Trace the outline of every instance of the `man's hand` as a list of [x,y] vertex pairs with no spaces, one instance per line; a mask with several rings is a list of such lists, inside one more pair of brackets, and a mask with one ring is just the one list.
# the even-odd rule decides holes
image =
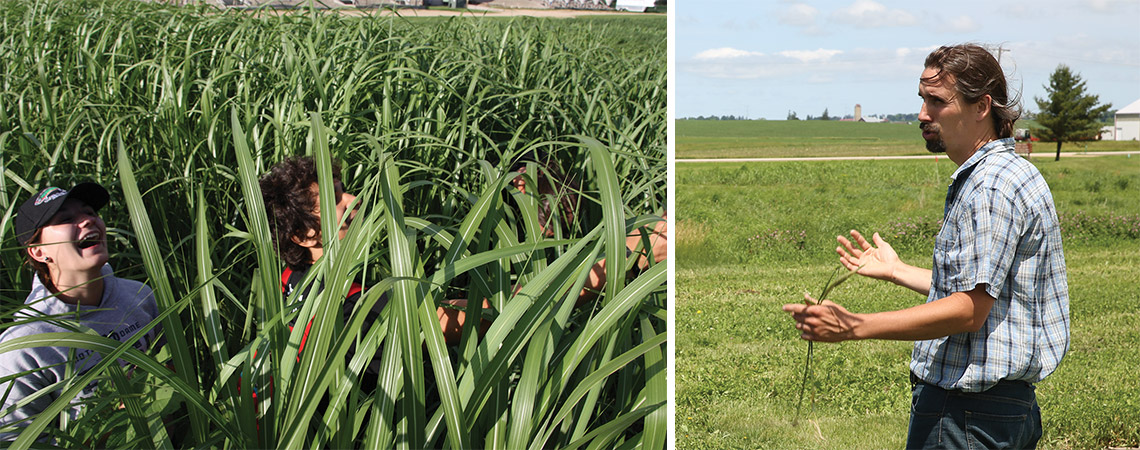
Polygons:
[[796,328],[802,331],[801,337],[806,340],[829,342],[858,339],[925,340],[938,338],[955,334],[976,332],[982,329],[995,300],[986,292],[986,285],[981,284],[969,292],[957,292],[945,297],[906,309],[864,314],[851,313],[839,305],[826,300],[817,306],[814,299],[805,293],[805,304],[784,304],[783,310],[792,314],[796,322]]
[[862,266],[857,273],[871,278],[896,282],[896,271],[902,264],[897,254],[889,244],[881,238],[877,232],[873,234],[874,247],[856,229],[849,232],[855,241],[854,246],[851,241],[841,236],[836,237],[839,245],[836,250],[840,257],[840,263],[849,270],[854,270]]
[[862,320],[858,315],[851,313],[841,306],[825,299],[821,304],[817,305],[815,300],[805,293],[805,304],[784,304],[783,310],[792,314],[796,322],[795,328],[802,332],[801,338],[805,340],[827,342],[838,342],[846,340],[856,339],[854,329]]

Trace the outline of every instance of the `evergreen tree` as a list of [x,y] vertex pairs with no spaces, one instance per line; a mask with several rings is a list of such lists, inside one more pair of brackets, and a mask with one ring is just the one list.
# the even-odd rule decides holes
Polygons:
[[1040,127],[1035,129],[1035,134],[1043,140],[1052,140],[1056,142],[1056,156],[1055,160],[1059,160],[1061,147],[1063,142],[1097,135],[1101,126],[1098,118],[1110,108],[1112,104],[1098,105],[1098,95],[1086,95],[1085,88],[1086,82],[1062,63],[1050,76],[1049,86],[1045,86],[1048,95],[1046,99],[1035,98],[1040,111],[1036,116],[1036,120]]

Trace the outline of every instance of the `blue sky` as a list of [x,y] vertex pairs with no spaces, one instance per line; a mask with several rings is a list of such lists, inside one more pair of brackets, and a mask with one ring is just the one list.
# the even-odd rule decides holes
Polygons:
[[915,2],[870,0],[807,1],[681,0],[669,3],[674,16],[675,70],[675,117],[730,115],[783,120],[791,109],[801,118],[821,115],[826,107],[830,115],[853,114],[854,104],[861,104],[864,115],[918,112],[917,80],[925,56],[940,45],[973,42],[1002,48],[1001,61],[1014,89],[1021,89],[1025,109],[1036,112],[1035,97],[1044,97],[1049,75],[1061,64],[1067,64],[1087,82],[1087,90],[1118,110],[1140,98],[1140,0],[970,0],[950,2]]

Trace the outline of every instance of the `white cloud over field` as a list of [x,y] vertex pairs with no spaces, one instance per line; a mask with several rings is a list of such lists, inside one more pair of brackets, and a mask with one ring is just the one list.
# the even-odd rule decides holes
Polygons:
[[796,3],[788,7],[780,13],[780,22],[789,25],[800,27],[808,27],[816,24],[816,18],[819,14],[819,10],[812,6],[801,3]]
[[841,50],[834,50],[824,49],[820,49],[807,51],[801,50],[791,50],[778,52],[778,55],[798,60],[805,63],[824,62],[829,60],[834,56],[843,53]]
[[857,79],[872,77],[884,77],[903,76],[912,78],[922,71],[921,60],[911,55],[915,53],[927,54],[932,48],[857,49],[850,51],[820,48],[812,50],[788,49],[769,54],[729,48],[705,50],[688,60],[683,58],[678,60],[679,69],[711,78],[734,79],[767,79],[791,77],[811,82],[831,81],[844,78]]
[[978,30],[981,27],[969,16],[964,15],[954,18],[939,20],[938,30],[947,33],[970,33]]
[[764,56],[764,54],[759,52],[754,52],[725,47],[722,48],[710,49],[701,52],[694,56],[695,59],[700,60],[723,60]]
[[918,19],[914,14],[902,9],[890,9],[880,3],[870,0],[856,0],[852,5],[835,10],[831,15],[831,19],[837,22],[852,25],[858,28],[874,28],[908,26],[918,24]]

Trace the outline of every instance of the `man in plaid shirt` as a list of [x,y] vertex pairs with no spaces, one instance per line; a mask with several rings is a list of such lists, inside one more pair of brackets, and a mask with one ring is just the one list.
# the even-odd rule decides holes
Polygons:
[[916,341],[910,365],[913,397],[907,448],[1034,448],[1043,431],[1033,385],[1054,371],[1069,347],[1068,288],[1058,220],[1050,190],[1036,167],[1015,154],[1011,127],[1020,114],[1016,98],[1010,101],[1004,74],[994,57],[982,47],[970,44],[937,49],[927,57],[918,92],[924,102],[918,118],[929,151],[946,153],[957,165],[946,197],[944,224],[936,237],[932,271],[905,264],[876,232],[869,243],[859,232],[851,230],[853,241],[839,236],[840,263],[864,276],[889,281],[927,296],[926,304],[896,311],[857,315],[832,302],[784,305],[784,310],[792,314],[804,339],[831,342],[855,339],[891,339]]

